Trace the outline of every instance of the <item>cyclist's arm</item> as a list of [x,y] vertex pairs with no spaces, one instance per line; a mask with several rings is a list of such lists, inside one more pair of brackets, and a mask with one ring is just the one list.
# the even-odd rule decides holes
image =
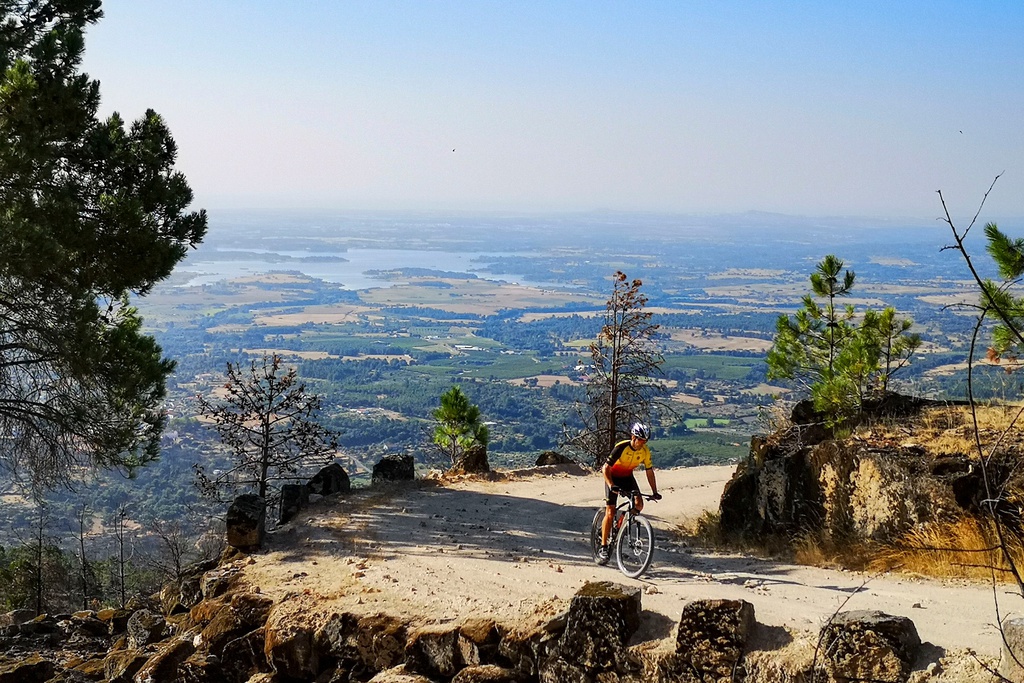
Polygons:
[[653,466],[645,468],[647,480],[650,486],[652,491],[652,495],[657,496],[658,494],[656,478]]
[[602,474],[605,482],[609,489],[614,488],[614,485],[611,479],[611,475],[609,473],[609,464],[605,463],[602,468]]

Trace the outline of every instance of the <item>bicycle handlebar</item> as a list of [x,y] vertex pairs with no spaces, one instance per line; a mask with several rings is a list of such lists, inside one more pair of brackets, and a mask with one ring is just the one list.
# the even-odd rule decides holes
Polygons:
[[640,497],[646,500],[652,500],[656,502],[663,497],[659,494],[658,495],[652,494],[646,494],[638,491],[636,492],[632,492],[624,490],[619,487],[612,487],[610,490],[611,492],[624,497],[628,497],[632,494]]

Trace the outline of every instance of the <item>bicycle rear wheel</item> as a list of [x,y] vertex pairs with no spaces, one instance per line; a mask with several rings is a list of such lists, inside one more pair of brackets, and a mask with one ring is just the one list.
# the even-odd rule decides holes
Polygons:
[[644,573],[650,566],[653,559],[654,547],[654,533],[649,521],[641,515],[634,515],[625,521],[618,533],[615,545],[615,554],[618,566],[621,572],[628,577],[635,578]]

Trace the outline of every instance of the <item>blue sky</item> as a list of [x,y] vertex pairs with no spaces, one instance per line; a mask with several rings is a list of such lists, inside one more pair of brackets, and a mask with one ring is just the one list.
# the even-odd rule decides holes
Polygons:
[[501,2],[481,0],[450,2],[203,0],[108,0],[104,18],[87,36],[84,70],[100,80],[104,108],[134,120],[148,107],[165,116],[180,147],[179,162],[203,207],[219,208],[395,209],[565,211],[604,209],[707,213],[759,210],[794,214],[934,218],[941,210],[935,191],[941,188],[956,216],[970,216],[996,173],[1005,172],[989,199],[987,217],[1024,215],[1024,2]]

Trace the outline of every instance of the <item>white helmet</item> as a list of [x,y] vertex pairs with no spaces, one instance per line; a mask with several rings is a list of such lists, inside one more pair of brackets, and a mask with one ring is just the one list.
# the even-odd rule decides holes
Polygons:
[[640,422],[636,422],[631,426],[630,433],[633,437],[636,437],[645,440],[649,440],[650,436],[650,428],[646,425]]

